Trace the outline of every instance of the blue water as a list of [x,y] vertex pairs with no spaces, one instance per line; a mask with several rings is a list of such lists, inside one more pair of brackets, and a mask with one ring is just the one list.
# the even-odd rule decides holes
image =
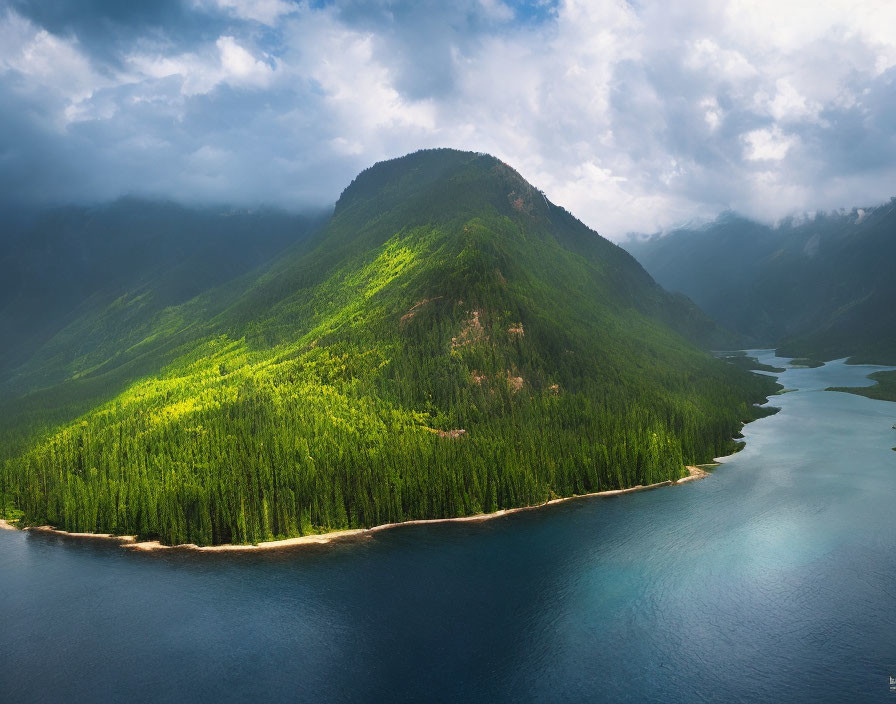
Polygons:
[[[703,481],[615,498],[584,499],[488,522],[400,528],[352,543],[254,555],[134,554],[114,545],[0,530],[0,702],[155,701],[579,701],[892,701],[887,677],[896,675],[896,480],[896,404],[821,390],[829,385],[861,385],[871,369],[831,363],[821,369],[788,369],[779,380],[796,391],[772,399],[783,411],[745,427],[747,447]],[[764,361],[781,362],[766,351]]]

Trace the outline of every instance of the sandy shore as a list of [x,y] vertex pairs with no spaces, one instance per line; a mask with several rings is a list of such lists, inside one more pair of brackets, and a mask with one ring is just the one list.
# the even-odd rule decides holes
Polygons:
[[165,545],[157,541],[143,541],[139,542],[132,540],[123,546],[128,548],[143,551],[170,550],[170,549],[191,550],[206,552],[240,552],[261,550],[280,549],[315,544],[323,544],[351,537],[359,537],[366,533],[370,533],[372,529],[348,529],[285,539],[245,545],[237,544],[227,544],[207,546],[200,546],[193,544],[185,544],[173,546]]
[[111,541],[125,543],[134,543],[136,540],[136,536],[122,536],[105,533],[71,532],[58,529],[47,525],[42,526],[30,527],[23,529],[35,532],[52,534],[71,538],[86,539],[111,540]]
[[[706,477],[709,473],[699,467],[687,466],[689,475],[676,481],[666,481],[648,485],[639,485],[624,489],[611,490],[554,499],[538,505],[499,510],[491,513],[451,518],[414,520],[379,525],[371,528],[343,530],[259,543],[252,545],[229,544],[209,546],[199,546],[192,544],[169,546],[156,541],[138,541],[135,536],[117,536],[109,534],[85,533],[74,533],[56,529],[49,526],[31,527],[23,529],[71,538],[101,539],[114,541],[129,549],[144,551],[171,550],[188,550],[206,552],[242,552],[290,548],[306,545],[318,545],[348,539],[369,536],[377,532],[405,526],[460,522],[477,522],[489,520],[516,513],[535,510],[571,500],[615,496],[680,484]],[[0,528],[18,530],[14,526],[0,518]]]

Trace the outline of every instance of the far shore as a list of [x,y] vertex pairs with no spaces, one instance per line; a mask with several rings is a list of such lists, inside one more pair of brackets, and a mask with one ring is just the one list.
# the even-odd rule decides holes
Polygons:
[[[282,549],[301,546],[326,544],[332,542],[372,535],[377,532],[407,526],[459,522],[481,522],[520,512],[535,510],[571,500],[598,497],[608,497],[655,489],[701,479],[710,474],[697,466],[686,466],[689,475],[675,481],[669,480],[648,485],[639,485],[629,488],[604,491],[553,499],[541,504],[502,510],[496,512],[449,518],[413,520],[384,524],[368,528],[348,529],[252,544],[227,544],[207,546],[188,544],[169,546],[156,541],[139,541],[136,536],[70,532],[57,529],[50,526],[26,527],[25,530],[62,536],[67,538],[105,540],[116,542],[129,549],[142,551],[181,550],[208,552],[241,552]],[[19,530],[16,526],[0,518],[0,529]]]

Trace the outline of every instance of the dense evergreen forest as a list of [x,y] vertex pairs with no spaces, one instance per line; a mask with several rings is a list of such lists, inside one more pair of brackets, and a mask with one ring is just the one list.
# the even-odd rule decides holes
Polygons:
[[[434,149],[375,166],[359,175],[338,201],[332,219],[307,246],[284,255],[216,307],[192,304],[176,309],[190,336],[150,329],[142,367],[96,363],[59,386],[10,401],[3,413],[28,420],[7,426],[6,455],[0,471],[0,504],[30,525],[47,523],[68,530],[135,534],[173,544],[248,543],[329,530],[421,518],[454,517],[543,502],[549,498],[681,478],[685,466],[733,451],[740,425],[767,412],[754,406],[777,388],[773,381],[718,360],[694,346],[726,335],[688,301],[663,291],[625,251],[602,239],[492,156]],[[45,410],[55,393],[78,416],[68,419]]]

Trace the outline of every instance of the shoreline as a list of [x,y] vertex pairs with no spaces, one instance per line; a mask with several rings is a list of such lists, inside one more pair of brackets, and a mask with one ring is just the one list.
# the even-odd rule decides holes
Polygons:
[[105,540],[119,543],[123,548],[145,552],[172,550],[203,552],[244,552],[281,549],[311,545],[321,545],[353,538],[358,538],[398,527],[458,522],[482,522],[521,512],[536,510],[572,500],[599,497],[608,497],[651,490],[663,487],[677,485],[707,477],[710,473],[698,466],[685,466],[689,473],[686,477],[651,484],[551,499],[542,504],[499,510],[494,512],[459,517],[432,519],[420,519],[383,524],[369,528],[347,529],[251,544],[228,544],[201,546],[193,544],[165,545],[157,541],[139,541],[136,536],[70,532],[48,526],[26,527],[21,529],[5,520],[0,519],[0,529],[31,531],[76,539]]

